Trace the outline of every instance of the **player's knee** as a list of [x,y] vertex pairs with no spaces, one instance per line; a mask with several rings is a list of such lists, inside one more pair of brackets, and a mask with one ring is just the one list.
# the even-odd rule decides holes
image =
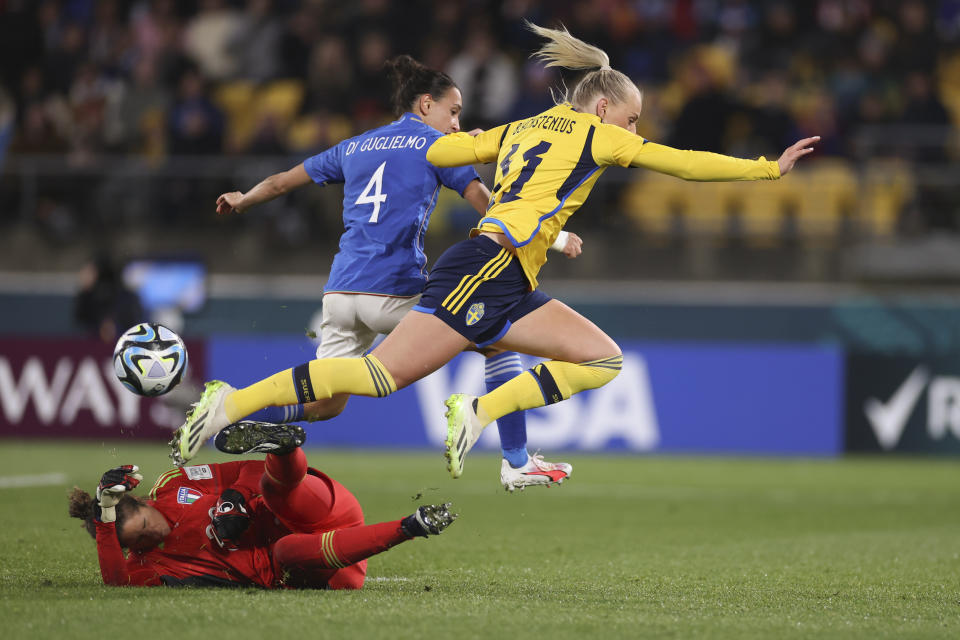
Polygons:
[[367,567],[367,560],[365,559],[339,570],[328,580],[327,587],[332,590],[354,590],[361,589],[364,585]]
[[400,384],[395,377],[394,373],[388,370],[376,356],[370,354],[361,359],[366,366],[375,389],[375,393],[376,397],[384,397],[391,394],[408,383],[404,384]]
[[622,355],[619,355],[597,361],[598,364],[591,365],[591,369],[596,379],[597,383],[593,388],[597,388],[610,382],[619,375],[622,369]]
[[589,388],[597,388],[606,384],[614,379],[622,371],[623,359],[622,353],[616,353],[618,354],[594,360],[580,363],[581,366],[585,368],[594,384]]

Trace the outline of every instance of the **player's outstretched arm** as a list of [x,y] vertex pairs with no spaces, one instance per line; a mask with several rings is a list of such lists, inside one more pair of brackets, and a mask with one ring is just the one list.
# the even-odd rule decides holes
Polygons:
[[777,161],[769,161],[762,157],[755,159],[744,159],[715,153],[692,150],[681,150],[653,142],[615,126],[601,125],[594,139],[594,160],[601,165],[617,165],[625,167],[641,167],[690,181],[720,181],[775,180],[791,170],[798,159],[812,151],[812,146],[820,137],[802,139],[787,149]]
[[234,211],[242,212],[250,207],[273,199],[289,192],[312,181],[307,173],[303,163],[287,171],[271,175],[245,193],[237,191],[225,193],[219,196],[216,203],[217,214],[222,215],[228,214]]
[[497,159],[502,139],[507,125],[502,125],[493,129],[486,131],[475,129],[469,132],[461,132],[445,135],[436,140],[427,151],[426,157],[427,161],[439,167],[465,166],[471,164],[492,162]]
[[820,140],[820,136],[815,136],[802,139],[792,145],[785,150],[778,160],[778,164],[781,176],[789,172],[794,166],[798,159],[812,152],[814,149],[812,145]]
[[487,208],[490,196],[489,190],[479,179],[475,179],[464,189],[463,198],[473,206],[479,214],[483,215]]
[[130,580],[122,550],[117,537],[116,524],[116,506],[124,494],[137,487],[142,478],[137,465],[123,465],[111,469],[104,473],[96,490],[96,510],[95,515],[98,558],[103,582],[108,585],[120,586],[129,584]]

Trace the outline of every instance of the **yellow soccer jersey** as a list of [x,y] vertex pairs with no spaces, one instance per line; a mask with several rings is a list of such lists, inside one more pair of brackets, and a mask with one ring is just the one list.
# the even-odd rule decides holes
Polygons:
[[441,137],[427,151],[427,160],[437,166],[456,166],[497,161],[496,179],[487,211],[476,230],[504,232],[517,249],[517,256],[533,289],[537,287],[537,274],[546,260],[547,251],[568,219],[582,204],[605,168],[612,165],[644,167],[688,180],[713,181],[769,179],[780,178],[778,163],[764,160],[746,160],[706,152],[682,151],[650,142],[620,127],[602,123],[598,116],[580,112],[565,102],[536,116],[498,127],[475,136],[459,133]]

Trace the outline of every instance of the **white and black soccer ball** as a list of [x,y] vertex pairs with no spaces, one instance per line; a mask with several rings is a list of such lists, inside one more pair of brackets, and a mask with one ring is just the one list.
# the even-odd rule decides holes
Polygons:
[[180,382],[187,367],[187,350],[182,340],[177,333],[158,323],[141,323],[129,328],[119,339],[114,350],[114,367],[117,377],[124,386],[136,394],[144,396],[158,396],[166,393],[172,389]]

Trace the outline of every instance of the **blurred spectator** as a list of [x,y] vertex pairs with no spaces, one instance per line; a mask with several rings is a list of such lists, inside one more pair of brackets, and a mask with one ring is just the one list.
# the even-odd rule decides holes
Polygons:
[[[942,129],[930,131],[930,127],[947,127],[950,122],[949,114],[941,101],[937,98],[930,75],[917,69],[907,76],[904,88],[906,103],[901,120],[908,127],[920,127],[911,135],[909,129],[904,132],[918,143],[899,150],[900,155],[926,165],[938,165],[949,166],[949,149],[951,141],[939,133]],[[935,181],[918,185],[914,199],[915,214],[929,231],[934,229],[956,231],[958,226],[955,181],[951,180],[947,183]]]
[[14,125],[16,114],[14,102],[0,84],[0,171],[2,171],[4,159],[7,149],[13,137],[14,129]]
[[128,54],[138,61],[148,60],[154,61],[160,82],[170,89],[175,87],[176,81],[188,66],[188,59],[182,43],[183,37],[183,25],[177,13],[174,0],[140,0],[133,9],[130,16],[131,48]]
[[89,48],[89,56],[92,61],[113,73],[120,72],[130,61],[125,59],[125,54],[129,49],[131,36],[129,31],[121,21],[121,14],[119,5],[117,0],[100,0],[95,3],[93,23],[90,27]]
[[284,138],[284,128],[276,115],[265,111],[255,124],[252,137],[246,147],[244,152],[254,155],[282,155],[287,150]]
[[949,126],[950,122],[949,114],[934,90],[933,80],[929,73],[918,69],[911,72],[907,75],[903,90],[906,100],[902,121],[908,124],[915,124]]
[[114,103],[108,122],[108,140],[114,148],[136,153],[147,153],[152,155],[162,150],[163,133],[163,123],[171,98],[170,93],[159,81],[156,61],[151,57],[141,57],[134,66],[130,85],[121,94],[118,100]]
[[355,128],[361,130],[369,129],[390,118],[389,95],[388,85],[383,74],[383,64],[392,54],[390,41],[385,33],[378,31],[367,31],[360,36],[358,42],[356,75],[352,90],[351,107],[349,111],[351,118],[356,121]]
[[205,77],[215,81],[231,79],[238,73],[240,60],[233,54],[231,47],[241,26],[241,15],[224,0],[202,0],[199,13],[189,21],[184,32],[184,49],[198,65]]
[[13,150],[22,153],[51,153],[62,152],[67,149],[67,141],[71,120],[68,106],[61,94],[49,93],[45,87],[42,70],[38,67],[30,67],[23,74],[19,99],[19,131],[13,142]]
[[[542,63],[530,60],[523,68],[523,79],[518,96],[507,118],[511,121],[529,117],[548,109],[554,105],[554,98],[550,90],[556,86],[558,77],[556,72]],[[554,90],[557,99],[561,97],[555,88]]]
[[72,132],[72,150],[76,153],[87,155],[95,153],[101,150],[105,141],[105,118],[108,102],[116,104],[122,91],[122,85],[107,78],[94,62],[83,62],[78,70],[68,96],[72,114],[73,125]]
[[307,107],[311,110],[339,111],[351,102],[353,89],[356,85],[353,67],[345,40],[336,34],[327,34],[318,39],[309,60],[307,91]]
[[237,61],[239,69],[238,77],[258,82],[262,82],[278,77],[280,73],[280,47],[283,30],[282,21],[274,14],[271,0],[247,0],[246,10],[239,20],[237,27],[232,35],[231,48]]
[[74,299],[74,322],[105,343],[113,343],[127,328],[145,320],[139,296],[124,285],[121,275],[108,254],[104,253],[93,259],[82,268],[79,274],[80,288]]
[[769,156],[787,147],[795,141],[796,125],[788,110],[789,89],[786,78],[781,74],[772,71],[764,74],[751,90],[748,96],[749,105],[739,110],[731,119],[731,129],[737,130],[727,145],[727,151],[741,157],[757,157],[761,155]]
[[223,133],[224,123],[222,113],[212,102],[207,95],[205,81],[197,70],[192,69],[185,72],[180,81],[177,98],[170,111],[169,126],[170,152],[176,154],[208,154],[219,153],[223,147]]
[[301,7],[287,17],[279,45],[280,65],[279,74],[284,77],[306,78],[308,74],[309,62],[319,31],[319,23],[318,12],[312,4]]
[[899,26],[902,31],[901,39],[897,46],[896,62],[901,72],[922,71],[929,71],[934,69],[938,60],[939,44],[936,32],[933,27],[928,4],[919,0],[908,0],[899,3],[897,16]]
[[82,25],[75,23],[69,23],[62,30],[50,28],[47,34],[54,33],[51,37],[51,50],[46,53],[45,77],[52,89],[63,94],[68,92],[72,84],[78,68],[86,59],[84,53],[87,45],[86,40],[86,33]]
[[517,81],[515,67],[510,58],[496,48],[494,37],[487,29],[479,28],[468,33],[464,51],[450,61],[447,71],[460,88],[463,96],[464,108],[462,119],[468,127],[488,128],[503,122],[511,110],[517,93]]
[[755,65],[769,71],[779,71],[782,76],[783,70],[789,69],[792,60],[803,45],[799,32],[797,10],[793,3],[780,1],[763,4],[762,27],[746,34],[744,46],[742,53],[743,59],[756,60]]
[[707,58],[711,55],[718,55],[718,50],[711,54],[702,48],[694,57],[684,77],[688,98],[674,122],[668,144],[677,148],[717,152],[724,152],[727,125],[737,106],[723,86],[723,81],[718,71],[707,64]]
[[0,85],[5,86],[12,91],[20,85],[22,76],[26,68],[35,64],[42,55],[44,34],[36,17],[32,0],[7,0],[0,9]]

